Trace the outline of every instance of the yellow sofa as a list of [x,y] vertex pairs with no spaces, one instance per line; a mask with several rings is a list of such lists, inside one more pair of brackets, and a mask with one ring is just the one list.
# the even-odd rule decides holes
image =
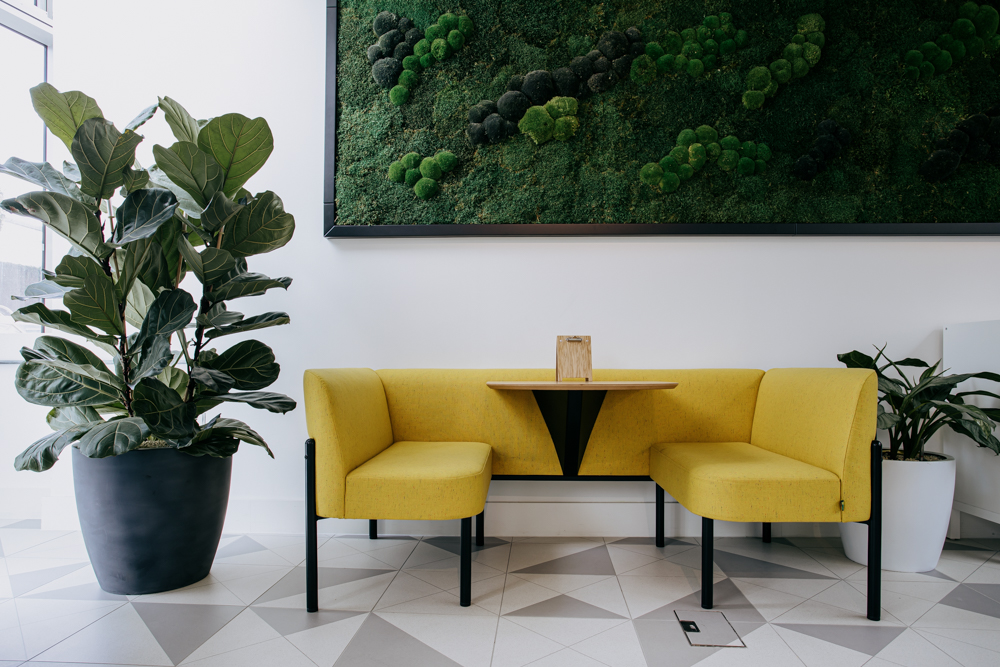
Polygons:
[[[767,540],[771,521],[865,521],[872,517],[873,472],[871,447],[875,432],[877,385],[874,372],[860,369],[779,369],[771,370],[594,370],[594,380],[667,380],[679,383],[674,390],[607,392],[579,463],[580,477],[646,478],[657,482],[657,543],[663,544],[663,490],[703,519],[705,554],[711,559],[711,520],[763,522]],[[314,535],[317,518],[368,518],[373,538],[377,519],[462,519],[461,603],[470,603],[467,582],[471,558],[471,517],[477,516],[477,542],[482,540],[482,516],[491,477],[559,476],[563,473],[552,437],[532,392],[490,389],[488,380],[554,380],[552,370],[404,370],[328,369],[305,371],[305,411],[309,430],[307,525]],[[306,564],[310,588],[315,589],[315,554]],[[711,560],[702,602],[711,605]],[[317,608],[314,589],[306,607]]]

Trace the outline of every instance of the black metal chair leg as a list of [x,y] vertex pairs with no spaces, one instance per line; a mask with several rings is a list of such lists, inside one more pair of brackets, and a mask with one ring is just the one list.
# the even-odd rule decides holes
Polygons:
[[305,444],[306,448],[305,458],[306,462],[306,593],[306,602],[307,612],[318,612],[318,550],[315,479],[315,443],[314,439],[308,439]]
[[763,522],[762,525],[762,539],[763,543],[771,543],[772,539],[772,527],[770,522]]
[[655,529],[656,541],[656,545],[659,549],[665,546],[664,525],[664,511],[665,497],[664,489],[655,483],[656,488],[655,511],[655,519],[656,525]]
[[369,539],[373,540],[378,539],[377,526],[377,520],[372,518],[369,522]]
[[702,521],[702,600],[701,605],[703,609],[713,609],[713,585],[714,563],[713,558],[714,524],[712,519],[703,516]]
[[882,444],[876,439],[872,444],[871,455],[871,515],[868,525],[869,536],[868,543],[867,597],[867,619],[880,622],[881,602],[882,505]]
[[460,604],[463,608],[471,606],[471,559],[472,547],[471,543],[472,523],[472,517],[461,519],[460,558]]
[[485,522],[485,506],[483,511],[476,516],[476,545],[480,547],[485,546],[485,530],[484,526]]

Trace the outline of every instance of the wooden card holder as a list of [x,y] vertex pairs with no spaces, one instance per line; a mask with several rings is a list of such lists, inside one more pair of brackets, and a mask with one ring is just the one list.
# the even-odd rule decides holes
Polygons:
[[556,381],[561,382],[568,379],[583,379],[589,382],[593,380],[591,348],[591,336],[558,336],[556,354]]

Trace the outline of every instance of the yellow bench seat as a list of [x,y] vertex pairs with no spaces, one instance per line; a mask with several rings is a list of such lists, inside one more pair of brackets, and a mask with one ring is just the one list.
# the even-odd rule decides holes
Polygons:
[[840,522],[841,483],[838,476],[824,469],[742,442],[719,442],[715,443],[660,443],[650,447],[650,475],[687,509],[702,517],[737,522],[790,522]]
[[404,442],[395,443],[347,474],[345,500],[347,516],[373,519],[432,520],[460,519],[476,515],[483,511],[492,473],[492,448],[488,444],[476,442]]

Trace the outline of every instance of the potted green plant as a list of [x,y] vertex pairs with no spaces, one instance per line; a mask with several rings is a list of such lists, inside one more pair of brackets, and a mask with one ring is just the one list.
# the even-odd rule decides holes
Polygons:
[[[956,471],[954,458],[944,454],[925,451],[926,444],[937,431],[946,426],[957,433],[969,437],[979,445],[1000,454],[1000,441],[993,434],[1000,410],[984,409],[966,403],[965,398],[974,395],[1000,397],[988,391],[958,391],[958,384],[975,377],[1000,383],[1000,375],[988,372],[953,374],[938,370],[941,362],[931,365],[914,357],[892,362],[885,354],[883,345],[874,358],[856,351],[838,355],[838,360],[851,368],[874,369],[878,375],[879,395],[877,426],[887,432],[889,448],[883,452],[882,483],[883,513],[882,556],[884,569],[905,572],[924,572],[936,568],[946,536],[952,507]],[[867,565],[867,526],[847,522],[839,525],[846,555],[856,562]],[[903,368],[924,368],[918,377],[909,378]]]
[[[119,594],[148,593],[185,586],[207,576],[218,545],[228,502],[232,457],[241,442],[256,445],[274,457],[261,435],[239,420],[206,414],[225,403],[239,403],[281,414],[293,409],[296,402],[282,394],[260,391],[277,380],[280,369],[269,346],[248,338],[222,350],[223,337],[289,323],[288,314],[275,311],[249,317],[226,308],[230,301],[288,287],[292,280],[248,272],[247,257],[281,248],[293,236],[294,220],[273,191],[251,194],[242,186],[266,161],[274,145],[266,120],[230,114],[199,121],[169,97],[144,110],[121,131],[105,118],[95,100],[78,91],[62,93],[45,82],[30,90],[34,107],[50,131],[67,145],[76,161],[60,169],[11,157],[0,170],[36,184],[41,190],[0,202],[4,211],[37,219],[70,242],[72,250],[44,280],[27,288],[25,297],[34,301],[12,314],[17,321],[34,323],[70,336],[41,335],[32,348],[24,348],[14,384],[26,401],[51,407],[46,420],[54,432],[29,446],[14,462],[18,470],[45,471],[67,446],[72,446],[76,500],[86,547],[102,589]],[[177,141],[171,147],[153,146],[154,163],[142,169],[134,153],[143,138],[135,131],[160,110]],[[196,297],[181,287],[188,272],[201,284]],[[61,299],[65,310],[51,309],[40,299]]]

